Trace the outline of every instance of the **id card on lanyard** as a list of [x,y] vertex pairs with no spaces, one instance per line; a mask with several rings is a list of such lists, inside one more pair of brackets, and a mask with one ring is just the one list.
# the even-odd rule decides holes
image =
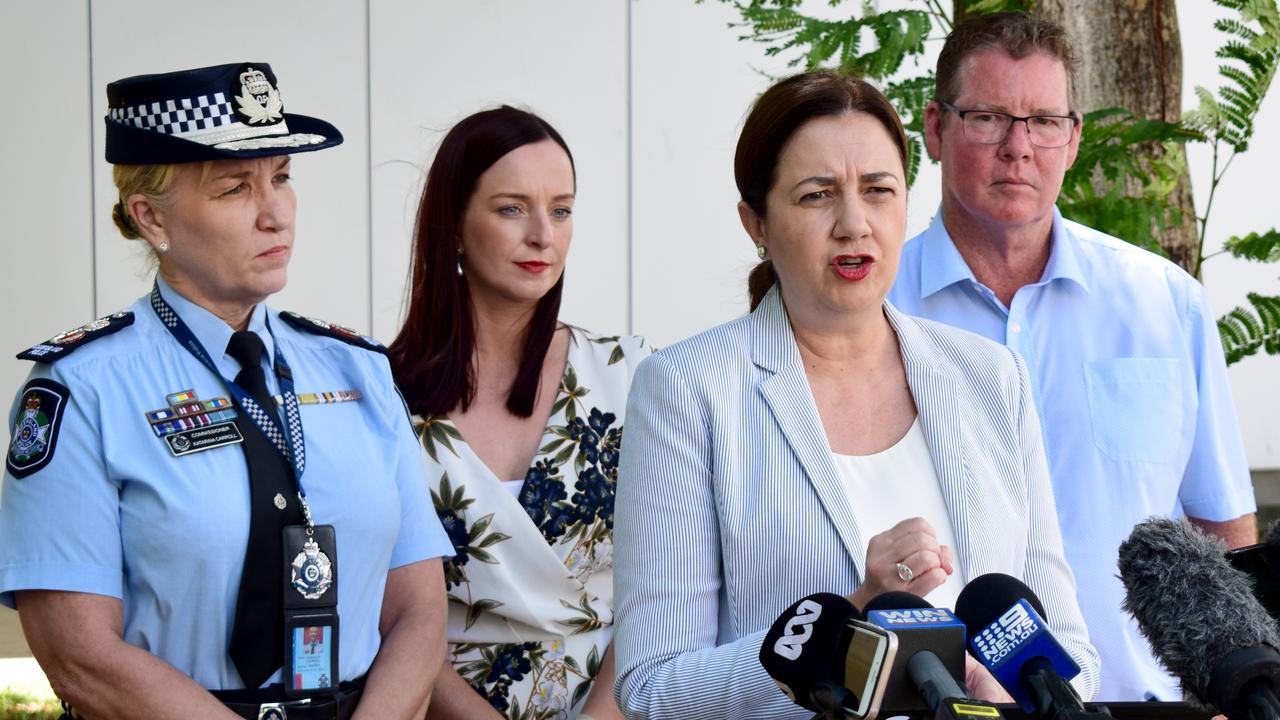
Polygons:
[[296,697],[333,694],[338,686],[338,640],[336,534],[332,525],[314,525],[301,478],[305,465],[305,449],[299,406],[291,371],[272,333],[274,352],[273,369],[280,387],[284,410],[283,418],[272,408],[264,407],[236,383],[223,377],[204,346],[163,297],[157,283],[151,292],[150,303],[157,316],[178,342],[221,380],[241,412],[250,419],[292,468],[304,521],[303,525],[288,525],[283,528],[282,589],[284,596],[284,683],[286,695]]

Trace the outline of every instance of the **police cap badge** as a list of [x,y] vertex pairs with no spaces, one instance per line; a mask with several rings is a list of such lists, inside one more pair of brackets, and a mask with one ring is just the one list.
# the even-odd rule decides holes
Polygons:
[[284,104],[275,76],[268,64],[258,62],[221,65],[166,73],[129,77],[107,85],[109,110],[106,119],[106,160],[115,164],[154,164],[262,157],[312,151],[340,144],[344,138],[334,126],[320,119],[284,112]]

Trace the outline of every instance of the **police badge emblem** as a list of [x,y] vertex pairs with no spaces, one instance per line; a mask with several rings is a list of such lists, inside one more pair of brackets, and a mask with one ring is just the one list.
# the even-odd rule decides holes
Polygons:
[[49,463],[53,457],[58,432],[65,407],[70,398],[70,392],[68,388],[54,381],[42,378],[36,378],[27,383],[22,393],[18,414],[15,420],[6,462],[9,472],[16,478],[23,478],[38,471]]
[[271,83],[263,72],[247,65],[239,75],[239,94],[235,96],[237,113],[247,125],[271,125],[283,121],[283,104],[279,92]]
[[306,600],[318,600],[329,588],[333,579],[331,562],[328,556],[322,551],[314,539],[307,538],[302,550],[297,554],[292,563],[291,584]]

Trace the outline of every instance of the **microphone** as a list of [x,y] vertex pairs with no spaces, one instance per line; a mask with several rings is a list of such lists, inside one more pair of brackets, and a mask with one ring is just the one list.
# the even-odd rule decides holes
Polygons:
[[[965,661],[965,625],[947,609],[935,608],[926,600],[910,593],[894,591],[881,594],[867,603],[866,612],[868,621],[893,632],[898,638],[898,650],[882,706],[902,712],[916,712],[922,696],[928,709],[939,720],[959,720],[972,717],[987,718],[1002,718],[1000,711],[991,703],[967,697],[968,692],[956,678],[963,678]],[[903,682],[904,674],[911,682]]]
[[762,666],[789,698],[801,707],[832,718],[856,717],[872,720],[878,711],[896,650],[896,638],[885,630],[860,620],[861,613],[842,596],[829,593],[816,593],[794,603],[781,614],[764,637],[759,656]]
[[1248,578],[1224,560],[1222,541],[1202,533],[1185,521],[1153,518],[1138,524],[1119,548],[1119,571],[1126,593],[1124,608],[1133,616],[1166,670],[1180,679],[1186,701],[1205,709],[1219,711],[1232,718],[1280,718],[1277,690],[1280,686],[1280,630],[1252,594]]
[[1105,708],[1087,710],[1069,680],[1080,673],[1079,666],[1054,638],[1045,623],[1043,606],[1030,588],[1016,578],[997,572],[976,577],[963,588],[957,600],[956,615],[964,622],[970,637],[970,647],[977,658],[1023,709],[1043,717],[1064,720],[1075,718],[1107,718],[1111,715]]
[[1252,593],[1272,618],[1280,618],[1280,521],[1272,524],[1263,543],[1243,547],[1228,551],[1225,556],[1232,566],[1247,574],[1253,582]]

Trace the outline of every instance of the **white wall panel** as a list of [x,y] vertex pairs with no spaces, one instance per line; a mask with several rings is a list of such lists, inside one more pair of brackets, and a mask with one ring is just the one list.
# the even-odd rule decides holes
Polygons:
[[407,276],[414,216],[425,173],[439,141],[454,123],[472,112],[504,103],[534,110],[559,130],[575,156],[578,181],[574,238],[567,266],[562,318],[599,332],[625,331],[627,294],[626,1],[576,0],[546,4],[487,0],[458,3],[379,0],[371,4],[370,39],[373,212],[374,332],[386,342],[398,331]]
[[747,309],[746,275],[757,260],[750,240],[741,227],[735,205],[739,198],[733,178],[734,149],[748,106],[771,82],[760,71],[777,75],[786,71],[784,62],[764,58],[762,46],[736,40],[741,31],[726,26],[738,16],[731,6],[713,2],[697,5],[679,0],[632,1],[633,140],[633,329],[661,347],[741,314]]
[[340,147],[296,156],[292,171],[298,196],[298,218],[288,287],[270,303],[368,331],[368,283],[367,88],[365,66],[365,4],[348,0],[294,0],[266,3],[253,0],[223,0],[215,6],[147,0],[92,0],[93,126],[96,139],[95,149],[98,306],[103,313],[127,304],[150,288],[141,243],[125,241],[112,225],[110,210],[117,198],[108,166],[102,158],[107,82],[133,75],[244,61],[267,61],[278,76],[286,111],[322,117],[336,125],[347,139]]
[[4,170],[0,179],[0,212],[5,228],[0,253],[0,305],[4,313],[0,343],[0,406],[4,419],[0,437],[7,443],[11,426],[8,411],[14,393],[30,369],[31,362],[14,360],[14,353],[94,317],[90,167],[88,2],[65,1],[45,3],[0,3],[0,65],[10,74],[0,119],[0,153]]
[[[742,229],[735,206],[739,198],[733,178],[733,158],[738,137],[749,106],[772,80],[796,72],[785,63],[791,56],[766,58],[763,45],[737,39],[745,30],[727,26],[740,18],[732,6],[711,2],[699,5],[681,0],[632,0],[633,26],[634,207],[633,222],[634,330],[662,346],[740,315],[747,310],[746,277],[757,260],[750,239]],[[939,199],[937,167],[926,163],[909,200],[908,237],[928,226]],[[825,16],[836,14],[824,3],[812,2],[804,10]],[[885,2],[882,11],[908,3]]]
[[[1256,120],[1256,131],[1248,152],[1235,158],[1214,197],[1206,239],[1205,254],[1219,250],[1223,241],[1232,236],[1280,227],[1280,205],[1274,177],[1280,154],[1280,83],[1273,86]],[[1251,468],[1280,468],[1280,358],[1266,355],[1250,357],[1232,366],[1229,373]],[[1227,13],[1210,3],[1180,2],[1178,7],[1183,47],[1184,73],[1184,105],[1195,103],[1192,90],[1197,84],[1212,89],[1220,87],[1219,60],[1213,55],[1227,36],[1211,28],[1213,21]],[[1224,255],[1209,259],[1202,273],[1214,311],[1219,316],[1246,302],[1247,291],[1280,296],[1280,265],[1251,263]],[[1189,168],[1198,212],[1203,213],[1208,200],[1213,161],[1209,145],[1190,145]]]

